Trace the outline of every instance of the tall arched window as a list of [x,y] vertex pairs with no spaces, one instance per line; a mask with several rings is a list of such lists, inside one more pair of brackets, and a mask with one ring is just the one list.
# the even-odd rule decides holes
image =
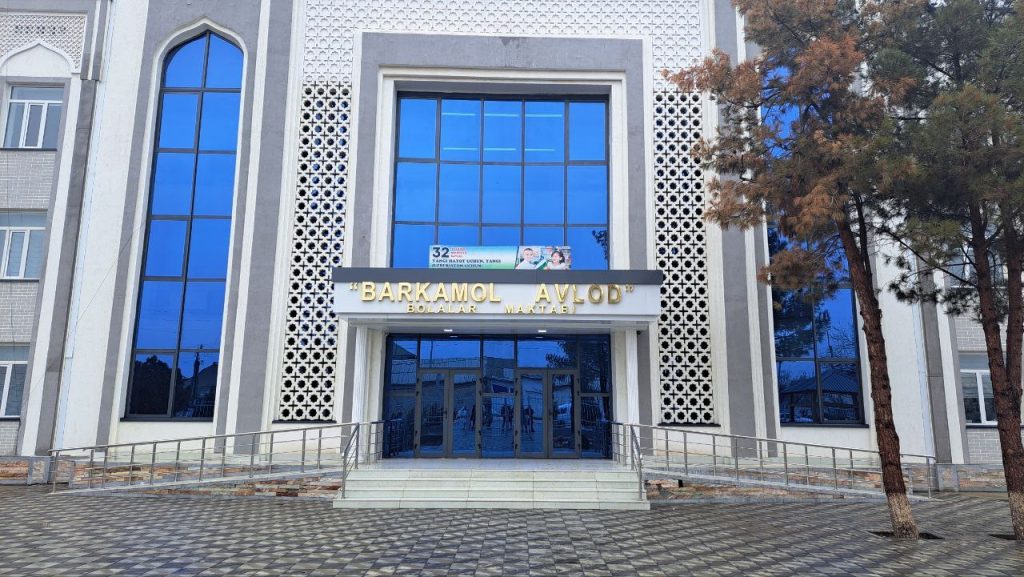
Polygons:
[[178,46],[165,59],[160,92],[156,139],[149,195],[145,245],[133,348],[133,357],[126,417],[211,420],[216,396],[234,190],[243,58],[239,47],[209,31]]

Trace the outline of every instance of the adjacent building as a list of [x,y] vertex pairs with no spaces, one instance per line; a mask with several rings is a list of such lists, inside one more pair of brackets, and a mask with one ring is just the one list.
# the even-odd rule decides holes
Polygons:
[[[0,204],[0,296],[0,453],[44,456],[50,449],[284,428],[309,423],[386,421],[388,457],[608,458],[610,423],[620,421],[864,448],[875,446],[863,340],[849,287],[817,303],[758,284],[755,273],[785,239],[769,228],[724,231],[704,220],[707,176],[688,154],[692,144],[715,131],[717,111],[703,95],[681,93],[660,74],[695,63],[718,47],[740,60],[750,50],[729,0],[571,1],[166,0],[158,2],[11,0],[0,14]],[[958,463],[993,461],[990,394],[969,324],[928,305],[905,305],[883,292],[896,419],[904,451]],[[880,285],[897,273],[877,257]]]

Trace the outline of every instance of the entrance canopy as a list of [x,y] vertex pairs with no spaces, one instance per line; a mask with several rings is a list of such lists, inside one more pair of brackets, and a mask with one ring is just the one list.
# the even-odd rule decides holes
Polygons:
[[557,330],[563,332],[590,332],[632,328],[641,329],[658,318],[660,310],[660,287],[663,277],[661,271],[631,270],[543,271],[362,268],[335,268],[333,272],[335,286],[333,311],[353,325],[404,331],[470,328],[478,332],[508,332],[518,330]]

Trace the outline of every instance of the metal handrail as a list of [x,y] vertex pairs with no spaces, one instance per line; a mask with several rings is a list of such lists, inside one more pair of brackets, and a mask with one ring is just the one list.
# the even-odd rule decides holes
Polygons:
[[[116,443],[86,447],[72,447],[51,450],[50,482],[55,493],[62,463],[69,463],[68,484],[71,489],[79,481],[89,489],[148,486],[170,483],[208,482],[244,477],[300,474],[312,470],[320,471],[340,467],[345,475],[354,453],[356,467],[360,458],[360,423],[343,423],[312,426],[128,443]],[[228,459],[229,447],[235,449],[235,457]],[[377,454],[367,451],[367,462]],[[78,473],[81,466],[86,467],[80,480]],[[101,453],[102,461],[97,461],[97,453]],[[166,469],[158,475],[158,467]],[[206,455],[212,447],[213,455]],[[144,457],[137,461],[137,453]],[[72,456],[68,453],[86,453]],[[325,441],[332,444],[325,448]]]
[[344,448],[342,455],[342,468],[341,481],[342,479],[341,495],[344,499],[347,484],[348,470],[347,466],[350,452],[354,441],[355,445],[355,459],[354,468],[358,468],[359,429],[360,425],[357,423]]
[[638,495],[640,500],[644,500],[645,492],[643,466],[643,456],[639,441],[639,436],[635,429],[636,425],[629,425],[631,442],[631,457],[636,469],[638,477],[639,493]]

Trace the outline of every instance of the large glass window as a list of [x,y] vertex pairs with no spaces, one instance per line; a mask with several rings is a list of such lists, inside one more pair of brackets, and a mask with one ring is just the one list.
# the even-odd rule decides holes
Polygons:
[[63,87],[12,86],[7,113],[4,140],[4,148],[12,148],[56,149],[58,140],[63,98]]
[[27,364],[29,349],[28,345],[1,345],[0,350],[0,417],[16,417],[20,416],[27,369]]
[[606,101],[596,100],[402,95],[399,99],[397,148],[395,172],[392,266],[400,268],[427,267],[430,244],[454,244],[472,246],[509,246],[522,245],[571,246],[573,269],[608,269],[608,174]]
[[[780,419],[781,423],[804,424],[823,423],[858,424],[863,422],[859,354],[854,294],[848,282],[841,282],[838,288],[822,299],[813,289],[792,291],[773,289],[774,311],[774,333],[779,393]],[[784,249],[789,241],[774,227],[768,229],[770,254]]]
[[42,212],[0,212],[0,278],[9,279],[37,279],[41,277],[43,260],[45,249],[45,234],[46,214]]
[[185,419],[211,419],[216,395],[233,202],[243,56],[238,47],[213,33],[206,33],[176,48],[167,58],[162,79],[156,148],[153,163],[140,293],[134,339],[133,364],[126,416]]

